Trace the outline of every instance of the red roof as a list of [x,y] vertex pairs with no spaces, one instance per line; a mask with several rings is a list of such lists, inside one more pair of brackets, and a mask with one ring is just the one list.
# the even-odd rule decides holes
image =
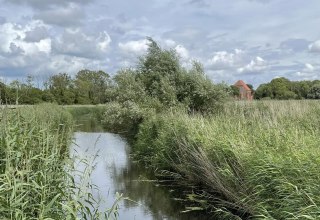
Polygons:
[[239,80],[234,84],[234,86],[241,87],[242,86],[245,90],[250,91],[252,90],[246,85],[248,84],[244,83],[244,81],[240,80]]

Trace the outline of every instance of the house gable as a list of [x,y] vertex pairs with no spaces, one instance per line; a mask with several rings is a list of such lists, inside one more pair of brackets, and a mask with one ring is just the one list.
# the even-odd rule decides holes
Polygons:
[[242,100],[253,100],[253,95],[252,91],[243,80],[239,80],[233,85],[236,86],[238,89],[239,87],[239,96],[236,97],[237,99]]

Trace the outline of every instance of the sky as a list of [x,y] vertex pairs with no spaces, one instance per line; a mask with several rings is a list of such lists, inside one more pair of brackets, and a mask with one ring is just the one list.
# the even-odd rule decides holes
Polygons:
[[320,0],[314,0],[187,0],[61,0],[0,0],[0,80],[9,82],[13,80],[22,78],[29,74],[39,77],[46,77],[53,74],[66,72],[74,76],[80,69],[102,70],[113,76],[119,69],[137,66],[138,57],[143,56],[147,49],[146,37],[151,37],[159,43],[163,49],[175,49],[184,67],[189,68],[193,60],[201,62],[208,77],[217,83],[223,82],[231,84],[240,79],[257,87],[260,83],[265,83],[277,77],[285,77],[291,80],[309,80],[320,79]]

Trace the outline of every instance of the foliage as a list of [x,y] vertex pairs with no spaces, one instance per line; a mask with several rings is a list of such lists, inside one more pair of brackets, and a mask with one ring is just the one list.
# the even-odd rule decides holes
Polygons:
[[197,112],[205,114],[216,112],[221,108],[226,96],[224,86],[213,84],[205,75],[202,67],[200,63],[194,62],[193,67],[189,70],[182,67],[175,51],[162,49],[156,42],[149,38],[149,46],[148,51],[145,56],[141,57],[136,69],[127,69],[119,71],[113,79],[113,83],[107,92],[111,101],[107,106],[104,123],[107,128],[113,131],[127,134],[133,138],[137,132],[139,124],[145,119],[155,114],[171,109],[183,109],[189,112]]
[[239,88],[233,85],[231,85],[230,88],[231,91],[230,92],[231,95],[234,96],[238,97],[240,94]]
[[[291,99],[308,99],[315,96],[310,94],[310,91],[313,86],[319,83],[319,81],[318,80],[312,81],[291,81],[283,77],[279,78],[277,78],[272,80],[270,83],[262,84],[259,86],[255,93],[255,98],[258,99],[263,99],[267,98],[272,99],[278,99],[282,100]],[[312,99],[316,99],[318,98],[314,98]]]
[[44,104],[34,106],[20,107],[14,110],[5,108],[0,109],[0,211],[1,219],[12,219],[16,220],[31,219],[29,220],[44,219],[116,219],[119,201],[126,198],[119,194],[111,208],[108,210],[102,211],[98,210],[98,201],[94,201],[91,189],[95,187],[90,182],[90,175],[95,165],[88,160],[83,158],[81,161],[85,170],[80,173],[77,169],[75,161],[79,158],[69,156],[69,148],[71,141],[73,122],[71,115],[61,107],[51,104]]
[[5,104],[36,104],[44,102],[55,102],[59,104],[100,104],[108,101],[106,91],[110,85],[110,78],[108,74],[102,71],[80,70],[74,79],[68,73],[61,73],[50,76],[48,80],[41,85],[39,84],[39,88],[34,86],[34,78],[29,75],[25,80],[25,82],[17,80],[12,81],[9,85],[0,82],[0,103]]
[[66,180],[67,176],[64,170],[65,161],[68,152],[66,148],[69,144],[72,126],[71,117],[56,106],[51,105],[49,106],[44,106],[25,108],[17,110],[9,110],[5,109],[0,112],[1,121],[0,126],[0,204],[1,219],[5,219],[65,219],[66,211],[62,204],[67,197]]
[[73,91],[74,87],[73,80],[72,82],[71,76],[70,76],[66,73],[59,73],[59,74],[51,76],[48,81],[48,85],[50,93],[55,97],[55,101],[59,104],[70,104],[74,103],[75,96]]
[[314,84],[311,88],[307,96],[308,98],[313,99],[320,99],[320,83],[316,83],[318,84]]
[[[265,102],[231,102],[226,104],[224,111],[212,116],[191,115],[181,111],[173,112],[165,112],[149,118],[141,124],[133,150],[137,158],[158,170],[168,170],[169,178],[176,178],[178,182],[187,186],[192,186],[193,202],[196,197],[199,205],[207,211],[221,213],[221,211],[246,219],[250,217],[254,219],[317,219],[320,214],[319,203],[320,205],[320,189],[318,184],[320,163],[318,159],[320,155],[318,148],[320,131],[319,126],[319,103],[311,101],[267,101]],[[186,197],[190,198],[187,193]]]
[[109,76],[108,74],[102,71],[101,71],[80,70],[77,74],[75,80],[75,94],[76,92],[75,103],[78,104],[98,104],[107,102],[105,93],[110,83]]

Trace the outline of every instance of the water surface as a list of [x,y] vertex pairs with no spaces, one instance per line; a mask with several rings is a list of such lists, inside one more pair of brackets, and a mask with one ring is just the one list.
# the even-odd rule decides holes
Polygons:
[[[133,162],[130,156],[130,149],[125,140],[118,135],[110,133],[103,132],[102,128],[97,126],[87,121],[83,126],[78,127],[78,131],[74,133],[74,143],[71,148],[72,154],[78,156],[78,161],[82,158],[94,158],[94,168],[90,177],[91,181],[98,189],[94,194],[95,199],[101,200],[101,210],[111,207],[116,197],[116,193],[120,193],[131,200],[123,200],[120,202],[119,217],[120,220],[141,219],[149,220],[168,219],[204,219],[190,216],[190,214],[182,213],[183,207],[180,202],[175,201],[171,190],[166,187],[158,185],[151,173],[146,169]],[[82,170],[86,167],[78,162],[75,167],[79,170]],[[89,132],[90,130],[95,132]]]

